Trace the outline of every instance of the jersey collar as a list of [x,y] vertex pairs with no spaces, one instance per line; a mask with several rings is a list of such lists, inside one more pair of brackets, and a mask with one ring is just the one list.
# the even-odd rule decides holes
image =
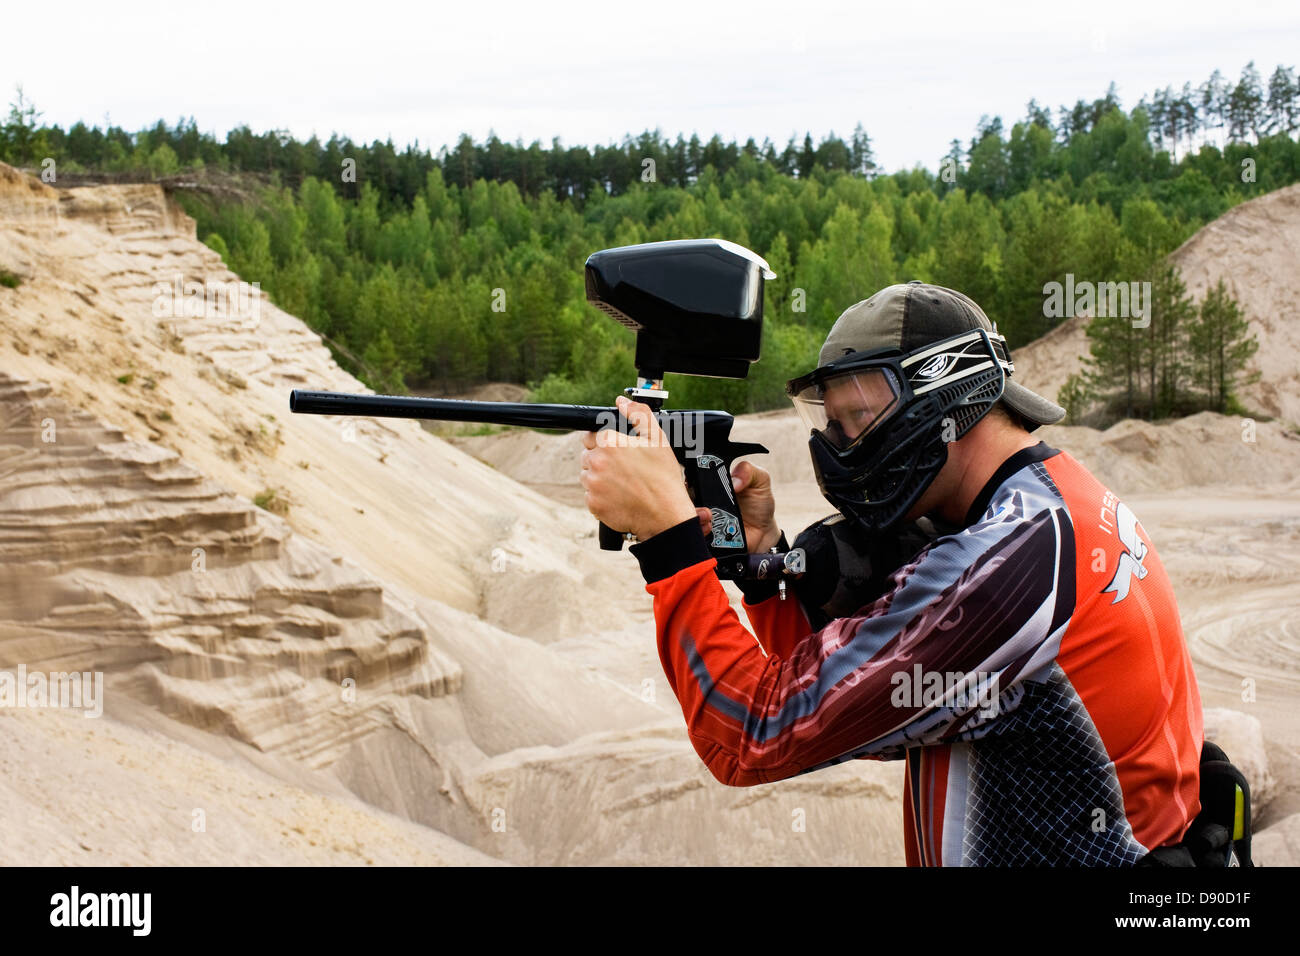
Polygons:
[[986,483],[974,500],[966,515],[964,528],[975,524],[987,509],[993,496],[1001,485],[1014,474],[1030,464],[1045,460],[1059,454],[1059,450],[1041,441],[1034,445],[1020,450],[1004,461]]

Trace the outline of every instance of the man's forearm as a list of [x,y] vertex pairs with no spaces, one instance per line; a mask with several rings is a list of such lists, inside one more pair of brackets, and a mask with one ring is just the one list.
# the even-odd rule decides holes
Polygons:
[[745,753],[744,734],[753,689],[763,683],[763,673],[780,663],[767,655],[753,635],[740,622],[713,570],[715,565],[694,522],[685,522],[631,548],[641,564],[654,605],[659,653],[668,683],[681,704],[692,745],[716,778],[727,785],[747,786],[784,778],[797,772],[797,768],[769,764],[763,756]]

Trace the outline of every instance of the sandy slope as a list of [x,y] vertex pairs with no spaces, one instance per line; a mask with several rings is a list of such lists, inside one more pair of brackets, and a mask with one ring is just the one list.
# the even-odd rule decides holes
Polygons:
[[[562,557],[579,528],[554,524],[548,503],[444,445],[410,422],[332,419],[289,415],[288,391],[298,386],[340,390],[365,390],[334,364],[318,336],[259,296],[232,317],[155,316],[155,282],[237,283],[215,253],[193,240],[193,223],[151,186],[100,187],[41,193],[44,205],[32,210],[31,190],[0,181],[0,262],[28,279],[0,296],[0,357],[5,371],[18,378],[52,384],[57,397],[136,438],[160,442],[204,474],[247,498],[274,489],[289,502],[289,525],[356,556],[371,569],[461,608],[477,609],[476,564],[485,569],[492,550],[522,518],[545,527]],[[5,199],[17,190],[22,202]]]
[[66,710],[0,712],[0,805],[4,806],[5,834],[0,863],[7,865],[392,865],[491,865],[498,861],[417,823],[380,812],[343,792],[325,793],[320,782],[304,785],[227,758],[222,759],[164,735],[110,719],[88,719]]
[[1180,267],[1190,295],[1198,299],[1222,278],[1231,294],[1240,302],[1261,345],[1251,365],[1261,375],[1260,381],[1242,391],[1247,406],[1294,423],[1300,422],[1300,369],[1295,358],[1300,352],[1300,235],[1300,183],[1243,203],[1197,232],[1172,254],[1172,260]]

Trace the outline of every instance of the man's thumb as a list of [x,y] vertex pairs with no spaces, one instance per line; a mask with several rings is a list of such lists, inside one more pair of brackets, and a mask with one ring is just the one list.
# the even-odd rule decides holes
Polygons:
[[742,461],[735,464],[732,470],[732,481],[733,489],[738,492],[742,491],[748,487],[751,483],[753,478],[753,469],[749,462]]
[[768,472],[746,461],[740,461],[733,468],[732,477],[733,489],[739,492],[766,489],[770,484],[770,476]]

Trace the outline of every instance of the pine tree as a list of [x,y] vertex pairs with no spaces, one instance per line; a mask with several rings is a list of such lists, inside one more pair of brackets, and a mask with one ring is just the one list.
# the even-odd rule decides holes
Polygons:
[[1178,413],[1185,402],[1183,383],[1187,370],[1186,345],[1189,333],[1189,322],[1196,312],[1177,268],[1162,258],[1142,280],[1151,282],[1151,300],[1147,303],[1149,323],[1143,347],[1146,367],[1148,415],[1154,419],[1162,419]]
[[795,280],[788,242],[784,232],[779,232],[768,248],[765,257],[775,275],[773,279],[766,281],[764,291],[764,305],[765,321],[780,321],[788,323],[801,323],[808,314],[792,311],[791,291],[799,285]]
[[874,177],[878,171],[869,137],[860,122],[856,125],[851,141],[851,171],[856,175],[860,175],[869,179]]
[[1202,128],[1222,131],[1226,127],[1227,105],[1229,88],[1220,71],[1216,68],[1206,82],[1199,87],[1198,92],[1199,96],[1198,107],[1200,114]]
[[37,110],[32,102],[25,97],[23,88],[20,83],[16,88],[16,99],[11,103],[7,121],[0,129],[0,155],[19,165],[34,164],[50,154],[47,132],[40,123],[42,113]]
[[964,170],[963,161],[964,153],[959,140],[954,138],[950,143],[949,152],[941,159],[939,177],[935,187],[941,196],[958,187],[964,183]]
[[1092,318],[1087,325],[1086,334],[1089,341],[1089,356],[1084,359],[1083,377],[1086,393],[1091,400],[1101,404],[1103,415],[1110,420],[1135,417],[1142,402],[1141,384],[1143,335],[1126,316],[1109,314]]
[[379,392],[391,394],[402,394],[407,391],[403,377],[403,360],[386,331],[380,331],[378,337],[364,350],[363,359],[367,374],[367,379]]
[[1227,107],[1227,116],[1230,141],[1243,142],[1252,132],[1258,140],[1263,114],[1263,94],[1259,74],[1252,60],[1243,70],[1239,81],[1228,96]]
[[1192,327],[1190,337],[1195,379],[1209,408],[1222,413],[1233,412],[1236,402],[1235,394],[1237,386],[1254,379],[1244,374],[1247,362],[1258,350],[1259,345],[1238,303],[1229,293],[1222,278],[1207,293],[1200,306],[1196,321]]
[[1294,69],[1279,65],[1269,79],[1267,110],[1267,128],[1269,132],[1291,135],[1300,125],[1300,87]]
[[800,179],[807,179],[811,174],[815,164],[815,153],[812,139],[810,134],[806,133],[803,144],[802,150],[799,155],[798,164],[798,174]]

